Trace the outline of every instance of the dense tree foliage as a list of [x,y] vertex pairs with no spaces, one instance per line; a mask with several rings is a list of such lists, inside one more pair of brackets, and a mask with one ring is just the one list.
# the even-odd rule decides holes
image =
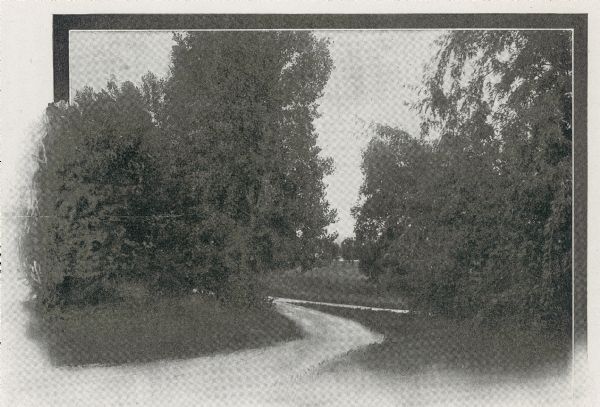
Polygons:
[[195,32],[175,39],[171,75],[165,85],[164,108],[157,117],[166,137],[173,143],[174,160],[178,165],[168,166],[173,171],[170,177],[184,184],[175,191],[175,209],[184,208],[187,213],[193,213],[201,226],[191,235],[190,254],[195,263],[206,264],[200,269],[213,268],[215,277],[225,278],[229,270],[246,269],[251,272],[267,268],[292,266],[298,263],[306,267],[314,262],[320,239],[325,237],[325,227],[335,218],[325,199],[323,176],[332,171],[332,162],[320,157],[312,121],[317,115],[315,101],[321,94],[332,67],[326,42],[317,40],[310,32]]
[[138,273],[146,273],[152,262],[153,253],[148,245],[146,211],[152,204],[154,183],[157,176],[156,168],[144,141],[157,135],[140,91],[130,82],[119,87],[111,81],[106,90],[96,93],[88,88],[78,94],[73,105],[52,106],[48,108],[48,125],[40,153],[40,166],[33,179],[37,194],[36,217],[31,218],[28,247],[31,266],[28,276],[40,301],[46,304],[90,302],[98,302],[111,298],[116,280],[135,278]]
[[335,241],[338,237],[337,233],[335,233],[330,235],[326,238],[320,240],[321,244],[318,253],[318,257],[319,263],[324,264],[330,263],[340,257],[340,245]]
[[569,328],[571,298],[571,108],[572,104],[571,37],[568,31],[453,31],[439,41],[440,49],[432,69],[427,74],[421,103],[417,106],[423,114],[422,137],[412,137],[403,131],[381,126],[363,155],[364,182],[361,189],[362,203],[355,210],[357,239],[360,245],[361,266],[371,276],[402,292],[414,294],[415,304],[452,316],[473,317],[480,321],[512,320],[519,323]]
[[342,241],[340,246],[341,254],[344,260],[358,260],[359,256],[358,252],[358,248],[356,244],[356,240],[353,238],[347,238]]
[[119,87],[111,82],[106,90],[96,93],[89,89],[78,94],[72,106],[50,108],[48,132],[43,144],[47,156],[35,175],[40,217],[34,218],[31,248],[40,249],[29,257],[37,263],[29,274],[39,297],[48,304],[73,301],[89,302],[94,291],[106,296],[125,280],[136,281],[154,292],[176,292],[202,287],[230,300],[255,301],[254,274],[271,268],[313,265],[323,247],[336,237],[327,235],[325,228],[336,217],[325,199],[323,177],[332,170],[332,160],[321,158],[312,121],[317,117],[316,104],[333,68],[326,41],[316,39],[311,32],[196,32],[175,35],[170,75],[163,80],[150,73],[143,77],[140,89],[128,82]]

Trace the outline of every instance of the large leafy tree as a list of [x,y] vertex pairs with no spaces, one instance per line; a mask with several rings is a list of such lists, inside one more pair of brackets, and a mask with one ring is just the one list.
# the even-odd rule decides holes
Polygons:
[[[423,114],[422,136],[420,141],[399,134],[385,138],[389,131],[381,131],[365,154],[363,168],[366,177],[362,192],[366,199],[358,210],[357,236],[371,236],[362,240],[378,249],[374,268],[396,276],[411,276],[395,280],[412,287],[426,306],[454,315],[475,316],[489,321],[509,318],[523,322],[566,327],[570,312],[571,238],[571,74],[571,39],[568,31],[452,31],[439,41],[440,51],[426,77],[422,101],[418,106]],[[393,233],[387,231],[389,225],[398,224],[396,217],[410,224],[410,230],[396,226]],[[386,159],[399,143],[403,143],[396,158]],[[391,171],[375,171],[386,162]],[[390,185],[398,187],[390,199]],[[385,192],[376,185],[387,185]],[[411,175],[403,178],[398,172]]]
[[[504,209],[496,223],[503,226],[494,237],[504,244],[496,244],[492,255],[497,259],[489,269],[490,281],[499,278],[512,282],[494,285],[507,288],[498,291],[494,297],[499,309],[508,309],[516,302],[523,307],[522,312],[551,323],[566,320],[570,312],[571,250],[571,228],[572,56],[572,40],[570,31],[457,31],[443,38],[435,72],[427,81],[427,93],[423,103],[434,114],[424,121],[424,128],[437,127],[442,137],[460,139],[467,145],[498,146],[496,160],[487,162],[498,172],[497,180]],[[482,138],[481,126],[471,127],[479,118],[494,130]],[[475,136],[478,143],[464,141]]]
[[164,196],[170,197],[164,210],[181,218],[173,220],[173,232],[178,236],[176,249],[188,260],[186,274],[190,284],[201,284],[220,292],[230,287],[230,280],[271,268],[295,265],[311,266],[324,241],[328,239],[325,228],[335,216],[325,199],[324,176],[332,170],[332,160],[320,158],[313,121],[317,116],[316,106],[332,67],[326,41],[317,39],[309,32],[195,32],[175,36],[170,77],[160,84],[155,78],[146,77],[146,89],[162,89],[162,93],[150,99],[162,101],[155,117],[166,142],[163,165],[166,178]]

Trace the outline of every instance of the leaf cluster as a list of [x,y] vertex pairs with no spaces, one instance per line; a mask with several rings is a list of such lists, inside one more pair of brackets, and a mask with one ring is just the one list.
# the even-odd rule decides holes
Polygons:
[[568,328],[571,302],[571,206],[572,78],[570,33],[561,31],[453,31],[439,41],[440,51],[425,78],[421,102],[416,106],[423,116],[421,137],[413,137],[397,129],[380,127],[363,156],[364,182],[361,191],[363,204],[355,208],[357,240],[361,246],[361,266],[374,278],[399,292],[410,293],[416,305],[439,313],[493,323],[506,320],[537,326]]

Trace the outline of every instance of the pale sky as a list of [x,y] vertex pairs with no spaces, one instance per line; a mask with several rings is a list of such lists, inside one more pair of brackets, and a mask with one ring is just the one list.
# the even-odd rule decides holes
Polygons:
[[[335,173],[325,179],[327,186],[327,197],[332,207],[338,210],[338,220],[328,230],[338,232],[341,239],[353,235],[354,220],[349,212],[357,202],[359,188],[362,182],[362,175],[360,170],[361,154],[371,136],[374,123],[386,124],[400,127],[415,135],[418,131],[418,116],[409,106],[417,97],[414,87],[420,84],[424,64],[430,61],[436,51],[432,42],[444,32],[435,30],[315,30],[317,37],[327,37],[331,40],[330,52],[335,66],[319,103],[321,116],[315,123],[322,154],[334,158]],[[171,31],[70,31],[70,65],[71,95],[86,84],[98,90],[105,86],[112,75],[120,82],[128,80],[138,84],[142,75],[149,71],[165,77],[169,68],[172,37]]]

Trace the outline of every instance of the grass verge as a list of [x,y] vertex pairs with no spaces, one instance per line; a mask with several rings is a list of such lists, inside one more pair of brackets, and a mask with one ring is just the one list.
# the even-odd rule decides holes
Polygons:
[[330,369],[358,366],[371,370],[391,372],[408,375],[432,369],[461,371],[467,374],[525,376],[547,372],[564,371],[568,369],[571,353],[571,341],[567,335],[555,333],[533,333],[526,330],[506,329],[474,329],[468,321],[459,321],[413,314],[396,314],[388,312],[343,309],[325,306],[310,305],[309,307],[335,315],[354,320],[374,331],[384,334],[384,341],[353,352],[329,366]]
[[105,304],[101,306],[55,310],[37,317],[31,328],[32,336],[42,340],[47,348],[52,362],[56,365],[80,365],[95,364],[110,365],[166,359],[181,359],[264,346],[283,341],[299,338],[302,334],[296,325],[271,307],[235,308],[224,306],[214,299],[191,294],[183,298],[164,298],[142,304],[122,303]]
[[359,270],[356,262],[335,261],[328,265],[305,271],[293,270],[285,270],[272,272],[262,276],[263,283],[267,287],[267,291],[271,296],[314,301],[329,302],[387,308],[404,308],[404,302],[395,295],[383,291],[375,284],[369,281]]

